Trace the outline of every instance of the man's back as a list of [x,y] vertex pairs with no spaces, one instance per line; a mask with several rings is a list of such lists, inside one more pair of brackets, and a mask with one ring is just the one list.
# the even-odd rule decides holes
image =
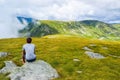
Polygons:
[[27,60],[33,59],[37,56],[35,56],[35,51],[34,53],[35,49],[35,45],[30,43],[25,44],[23,46],[23,51],[24,49],[26,54],[25,57]]
[[22,59],[23,57],[23,62],[24,64],[27,60],[27,62],[32,62],[36,60],[35,49],[35,45],[30,42],[32,42],[32,38],[27,38],[26,41],[27,43],[23,45],[23,52]]

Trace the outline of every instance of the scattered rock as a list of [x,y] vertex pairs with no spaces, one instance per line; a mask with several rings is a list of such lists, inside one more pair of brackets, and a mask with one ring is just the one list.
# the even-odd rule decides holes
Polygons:
[[[22,67],[17,67],[12,61],[8,61],[7,64],[5,61],[6,65],[2,70],[1,68],[0,72],[3,72],[5,69],[5,72],[10,72],[10,75],[7,76],[10,77],[11,80],[50,80],[50,79],[59,77],[59,76],[56,70],[51,67],[52,66],[47,63],[41,60],[36,61],[31,63],[26,62]],[[7,68],[10,67],[10,70]]]
[[81,73],[83,72],[81,71],[75,71],[80,74]]
[[77,62],[81,60],[78,59],[73,59],[73,61]]
[[5,73],[12,72],[17,66],[11,61],[5,61],[5,67],[0,70],[0,73]]
[[90,57],[92,58],[101,59],[106,58],[99,53],[96,53],[88,51],[86,51],[85,54],[86,54]]
[[120,58],[120,56],[117,56],[109,54],[108,55],[115,58]]
[[[85,50],[86,50],[85,53],[86,54],[91,58],[94,58],[99,59],[106,58],[99,53],[96,53],[92,52],[93,50],[87,47],[82,48]],[[91,44],[88,46],[97,46],[95,44]]]
[[96,46],[96,44],[91,44],[88,46]]
[[0,57],[4,57],[8,55],[8,53],[4,52],[0,52]]
[[91,51],[93,50],[87,47],[82,48],[87,51]]

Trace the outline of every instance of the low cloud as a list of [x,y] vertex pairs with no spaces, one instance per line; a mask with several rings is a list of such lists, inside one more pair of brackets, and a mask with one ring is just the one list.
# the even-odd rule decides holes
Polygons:
[[120,20],[118,17],[120,17],[120,1],[118,0],[19,0],[21,1],[15,0],[0,0],[0,8],[1,12],[0,17],[0,37],[15,37],[18,35],[17,32],[18,30],[21,26],[19,22],[17,21],[16,16],[23,16],[30,17],[34,18],[39,19],[59,20],[80,20],[93,19],[108,22],[119,22]]

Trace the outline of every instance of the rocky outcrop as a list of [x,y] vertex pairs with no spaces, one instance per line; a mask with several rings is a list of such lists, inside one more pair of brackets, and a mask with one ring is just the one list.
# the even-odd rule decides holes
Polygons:
[[8,73],[13,71],[17,66],[11,61],[5,61],[5,67],[0,70],[0,73]]
[[[106,57],[103,56],[99,53],[94,53],[93,50],[87,47],[82,48],[85,50],[85,54],[86,54],[91,58],[102,59]],[[95,45],[90,45],[93,46],[97,46]]]
[[[16,67],[16,65],[11,61],[9,61],[5,62],[6,66],[2,69],[1,68],[0,73],[4,73],[9,72],[11,73],[7,76],[10,77],[11,80],[49,80],[53,78],[57,78],[58,76],[58,75],[57,71],[53,68],[52,68],[50,64],[46,63],[45,61],[39,60],[31,63],[26,63],[21,67]],[[9,67],[10,69],[11,70],[8,69]]]
[[96,53],[88,51],[86,51],[85,54],[86,54],[91,58],[101,59],[106,58],[99,53]]

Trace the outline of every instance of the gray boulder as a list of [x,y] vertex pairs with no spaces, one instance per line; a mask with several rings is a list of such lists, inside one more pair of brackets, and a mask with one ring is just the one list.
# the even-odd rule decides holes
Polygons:
[[4,57],[8,55],[8,53],[4,52],[0,52],[0,57]]
[[5,67],[0,70],[0,73],[8,73],[13,71],[17,66],[11,61],[5,61]]
[[88,51],[86,51],[85,54],[86,54],[91,58],[101,59],[106,58],[99,53],[96,53]]
[[[51,79],[59,77],[59,76],[56,70],[54,68],[53,69],[51,65],[41,60],[36,61],[31,63],[26,62],[22,67],[16,67],[16,69],[14,65],[13,68],[10,70],[9,70],[5,72],[10,72],[10,75],[7,76],[10,77],[11,80],[51,80]],[[8,65],[5,66],[8,67]]]

